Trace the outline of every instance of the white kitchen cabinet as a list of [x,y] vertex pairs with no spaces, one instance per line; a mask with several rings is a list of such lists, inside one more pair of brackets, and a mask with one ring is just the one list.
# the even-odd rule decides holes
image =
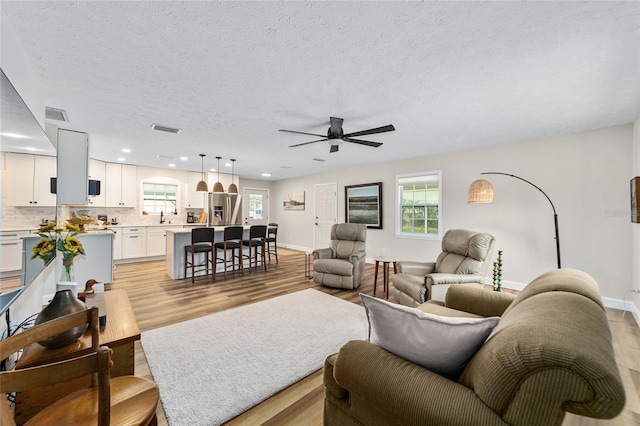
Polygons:
[[56,177],[56,157],[40,156],[27,154],[5,153],[6,170],[2,177],[7,177],[8,181],[7,189],[9,193],[6,200],[10,206],[39,206],[41,207],[56,206],[56,195],[51,193],[50,182],[50,178]]
[[113,260],[119,260],[123,258],[123,252],[122,254],[123,246],[122,242],[123,240],[122,236],[123,234],[123,227],[109,227],[114,232],[113,243]]
[[122,238],[122,259],[139,258],[147,257],[146,240],[146,227],[123,227]]
[[105,192],[105,202],[107,207],[136,207],[138,194],[139,184],[137,177],[137,170],[135,166],[125,165],[113,163],[106,163],[105,170],[106,177],[105,182],[106,191]]
[[27,236],[31,233],[27,231],[0,231],[0,260],[1,272],[20,271],[22,264],[22,238]]
[[[197,192],[196,189],[198,183],[202,178],[202,173],[188,172],[187,192],[187,196],[185,205],[187,208],[200,209],[205,208],[207,193],[201,192]],[[210,186],[209,191],[213,190]]]
[[100,181],[100,186],[101,188],[100,195],[94,196],[88,196],[88,202],[89,206],[96,207],[104,207],[106,204],[106,195],[105,197],[106,187],[105,179],[106,177],[106,169],[105,162],[97,160],[91,159],[89,161],[89,179],[94,180]]
[[164,227],[148,227],[146,235],[147,240],[146,243],[147,250],[146,255],[149,256],[161,256],[166,254],[166,250],[165,233],[166,231]]

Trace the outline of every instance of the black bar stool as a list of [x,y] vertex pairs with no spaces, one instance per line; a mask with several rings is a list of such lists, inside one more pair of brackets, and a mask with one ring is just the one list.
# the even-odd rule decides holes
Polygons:
[[249,259],[249,270],[252,266],[252,259],[256,260],[254,264],[257,268],[258,262],[258,255],[260,255],[263,268],[266,270],[265,255],[265,241],[267,234],[267,225],[251,225],[249,231],[249,239],[242,241],[243,247],[248,247],[248,255],[242,257]]
[[[224,276],[227,277],[228,266],[227,265],[227,251],[231,249],[231,256],[232,270],[236,270],[235,265],[235,261],[237,258],[242,274],[244,274],[244,270],[242,254],[242,244],[243,232],[244,230],[242,226],[227,226],[224,230],[222,242],[216,242],[214,245],[214,256],[215,260],[214,269],[214,280],[218,261],[223,262],[224,272]],[[218,249],[223,250],[223,257],[219,258],[217,254]],[[236,250],[238,250],[238,254],[236,254]]]
[[277,239],[278,223],[269,223],[267,230],[267,238],[265,238],[265,249],[267,254],[269,258],[269,263],[271,260],[271,256],[272,252],[275,255],[276,263],[278,263],[277,243]]
[[[205,270],[206,272],[205,276],[209,274],[209,270],[211,266],[212,273],[215,273],[215,267],[213,263],[214,245],[214,232],[213,228],[199,227],[201,228],[193,228],[191,232],[191,244],[184,247],[184,278],[187,278],[187,269],[191,268],[191,279],[193,284],[194,282],[196,272],[199,272]],[[195,258],[196,254],[205,254],[204,263],[195,263]]]

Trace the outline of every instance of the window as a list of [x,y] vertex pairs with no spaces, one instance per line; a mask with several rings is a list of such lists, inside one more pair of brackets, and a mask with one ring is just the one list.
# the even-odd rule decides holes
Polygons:
[[178,185],[174,184],[152,183],[143,183],[143,211],[151,214],[155,213],[159,214],[161,212],[168,213],[177,211],[177,199]]
[[396,176],[398,219],[396,232],[399,236],[422,237],[436,237],[440,236],[441,220],[441,171]]

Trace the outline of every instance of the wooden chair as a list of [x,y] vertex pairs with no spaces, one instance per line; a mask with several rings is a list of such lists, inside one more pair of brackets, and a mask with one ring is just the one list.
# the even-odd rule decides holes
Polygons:
[[[16,370],[0,372],[0,394],[18,392],[52,385],[61,382],[92,375],[92,387],[80,389],[62,398],[30,418],[24,425],[93,425],[104,426],[125,424],[130,425],[141,425],[158,424],[155,413],[159,397],[158,387],[155,383],[145,378],[130,376],[110,378],[111,358],[111,350],[106,347],[98,347],[98,308],[93,308],[85,311],[69,315],[40,324],[0,342],[0,359],[4,359],[26,347],[42,339],[88,323],[92,334],[92,347],[72,354],[73,358],[38,366]],[[3,396],[0,402],[0,425],[15,425],[11,408],[7,399]]]
[[277,239],[278,223],[269,223],[267,230],[267,236],[265,239],[265,248],[267,255],[268,253],[269,263],[271,260],[271,254],[275,254],[276,263],[278,263],[277,243]]
[[[195,282],[195,273],[203,270],[207,272],[205,276],[209,274],[209,269],[211,266],[213,275],[215,276],[214,261],[214,228],[199,227],[191,230],[191,244],[184,247],[185,256],[184,269],[184,277],[187,278],[187,269],[191,269],[191,278],[193,284]],[[204,254],[205,257],[202,263],[196,263],[195,258],[196,254]]]
[[249,239],[241,241],[243,246],[248,248],[248,255],[242,257],[249,259],[249,268],[251,271],[252,263],[252,259],[254,262],[253,264],[257,269],[259,256],[261,260],[261,264],[264,270],[266,270],[265,255],[265,240],[267,236],[267,225],[251,225],[249,231]]
[[[238,260],[243,275],[244,273],[244,269],[242,255],[242,239],[244,230],[242,226],[228,226],[224,228],[223,241],[214,243],[214,256],[215,260],[214,269],[214,279],[218,261],[223,262],[224,272],[224,276],[227,277],[228,266],[227,251],[231,249],[231,258],[232,270],[235,270],[235,261]],[[218,257],[217,250],[220,249],[223,251],[223,257]],[[236,254],[236,249],[239,252]]]

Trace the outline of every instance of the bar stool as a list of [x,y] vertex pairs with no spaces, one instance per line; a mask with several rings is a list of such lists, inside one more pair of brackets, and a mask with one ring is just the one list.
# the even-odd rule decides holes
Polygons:
[[[191,268],[191,279],[194,284],[195,273],[205,270],[208,276],[210,265],[214,274],[215,271],[213,263],[214,246],[214,228],[199,227],[201,228],[193,228],[191,232],[191,244],[184,246],[184,277],[187,278],[187,269]],[[196,264],[195,259],[196,254],[201,254],[201,253],[205,254],[204,262]]]
[[267,225],[251,225],[249,231],[249,239],[242,241],[243,247],[248,247],[248,255],[242,257],[249,259],[249,270],[252,266],[252,259],[255,259],[255,265],[257,268],[258,262],[258,256],[260,253],[263,269],[266,270],[265,255],[265,241],[267,234]]
[[271,254],[273,253],[276,259],[276,263],[278,263],[277,243],[277,239],[278,223],[269,223],[267,230],[267,238],[265,238],[265,249],[267,254],[269,258],[269,263],[271,260]]
[[[232,270],[235,270],[235,261],[237,258],[243,275],[244,274],[244,270],[242,254],[242,244],[243,232],[244,230],[242,226],[228,226],[224,228],[223,241],[221,242],[214,243],[214,256],[215,260],[214,271],[214,280],[218,261],[223,262],[224,272],[224,276],[227,277],[228,266],[227,265],[227,251],[231,249],[231,256]],[[223,250],[223,257],[219,258],[217,254],[218,249]],[[238,250],[238,254],[236,254],[236,250]]]

